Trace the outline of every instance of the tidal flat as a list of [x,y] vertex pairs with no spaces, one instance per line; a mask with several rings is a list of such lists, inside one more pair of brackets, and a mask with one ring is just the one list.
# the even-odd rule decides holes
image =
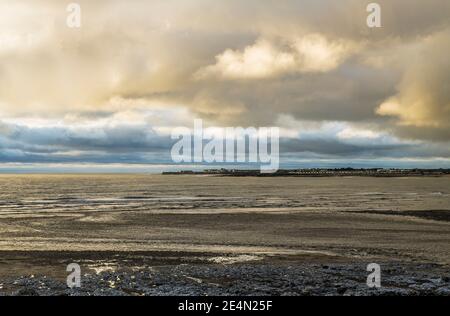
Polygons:
[[[450,177],[370,178],[366,177],[316,178],[293,178],[223,177],[191,175],[0,175],[0,295],[282,295],[449,295],[450,257]],[[69,290],[65,284],[68,263],[78,263],[83,271],[82,288]],[[367,288],[368,263],[379,263],[382,269],[382,287],[378,289]]]

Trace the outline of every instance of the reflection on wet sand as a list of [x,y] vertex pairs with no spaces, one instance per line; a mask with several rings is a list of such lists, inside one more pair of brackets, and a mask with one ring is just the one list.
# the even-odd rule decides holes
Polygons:
[[194,176],[118,175],[34,175],[10,176],[2,175],[0,179],[0,249],[3,258],[0,262],[0,277],[35,274],[51,275],[57,266],[61,278],[66,272],[60,266],[75,259],[83,263],[94,273],[101,273],[111,269],[155,265],[178,265],[184,263],[223,265],[277,265],[282,261],[290,264],[341,263],[355,264],[374,261],[441,264],[444,268],[450,264],[450,177],[428,178],[251,178],[234,178]]
[[149,250],[181,250],[243,253],[301,251],[313,250],[348,255],[395,254],[441,262],[449,261],[450,227],[447,218],[450,206],[449,177],[429,178],[251,178],[235,178],[188,176],[128,175],[15,175],[11,176],[3,175],[0,180],[0,250],[109,250],[126,251]]

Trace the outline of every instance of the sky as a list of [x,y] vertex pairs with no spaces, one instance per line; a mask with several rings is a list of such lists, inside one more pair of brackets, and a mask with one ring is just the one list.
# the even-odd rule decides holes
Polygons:
[[66,25],[68,0],[0,0],[0,172],[96,171],[119,172],[174,169],[169,153],[172,146],[171,131],[178,126],[192,127],[195,119],[202,119],[207,127],[280,127],[281,167],[403,167],[450,168],[450,2],[446,0],[379,0],[382,28],[368,28],[366,6],[373,1],[357,0],[215,0],[102,0],[76,1],[81,7],[81,28],[70,28]]

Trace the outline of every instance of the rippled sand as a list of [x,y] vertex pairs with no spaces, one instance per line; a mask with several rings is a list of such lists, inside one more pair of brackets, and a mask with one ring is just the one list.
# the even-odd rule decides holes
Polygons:
[[[118,175],[1,175],[0,180],[0,251],[20,250],[73,251],[180,251],[232,253],[238,257],[281,254],[296,255],[315,253],[331,257],[362,258],[379,257],[396,260],[414,260],[450,264],[450,223],[447,218],[450,207],[450,177],[428,178],[245,178],[198,176]],[[435,219],[423,215],[433,211],[435,215],[442,211]]]

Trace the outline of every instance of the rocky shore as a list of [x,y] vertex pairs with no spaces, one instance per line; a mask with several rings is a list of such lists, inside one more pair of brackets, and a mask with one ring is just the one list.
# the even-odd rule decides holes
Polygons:
[[118,295],[147,296],[169,295],[204,296],[223,295],[264,296],[268,295],[281,296],[321,296],[325,295],[368,296],[390,295],[401,296],[431,295],[450,296],[450,279],[449,270],[444,267],[432,264],[416,264],[382,263],[382,283],[379,289],[369,288],[366,283],[367,274],[366,265],[361,263],[353,264],[265,264],[246,264],[180,264],[180,265],[125,269],[83,274],[81,288],[69,289],[64,281],[44,276],[23,276],[15,278],[8,278],[0,280],[0,295],[47,296],[114,296]]

